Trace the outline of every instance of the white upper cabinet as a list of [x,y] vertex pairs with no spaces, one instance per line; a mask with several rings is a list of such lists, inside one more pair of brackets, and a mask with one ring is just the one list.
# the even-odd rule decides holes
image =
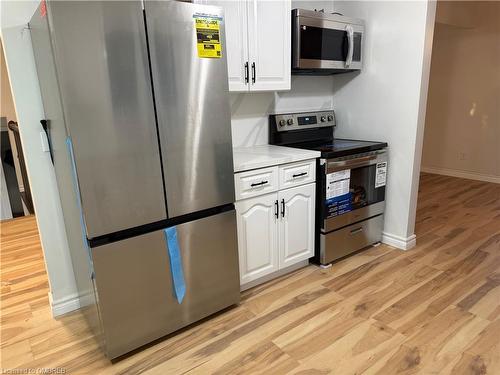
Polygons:
[[246,1],[232,0],[198,0],[195,2],[207,5],[214,5],[224,8],[225,34],[226,41],[225,46],[225,52],[227,57],[229,89],[231,91],[247,91],[249,86],[249,71],[248,63],[249,59],[248,48],[248,9]]
[[291,78],[291,1],[278,1],[250,0],[248,3],[248,32],[250,75],[250,91],[290,90]]
[[226,53],[228,66],[229,90],[242,92],[249,91],[272,91],[289,90],[291,85],[291,0],[197,0],[194,2],[223,7],[225,14]]

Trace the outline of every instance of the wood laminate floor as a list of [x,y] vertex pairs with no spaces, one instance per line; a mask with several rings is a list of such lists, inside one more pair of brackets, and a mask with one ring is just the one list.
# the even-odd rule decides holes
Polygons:
[[407,253],[382,244],[337,263],[326,272],[311,266],[243,293],[240,305],[144,349],[113,364],[105,358],[79,312],[72,313],[55,320],[51,317],[47,295],[48,285],[35,220],[31,217],[1,223],[1,304],[1,368],[62,368],[66,373],[117,374],[285,374],[481,374],[500,374],[500,185],[427,174],[421,177],[416,229],[418,246]]

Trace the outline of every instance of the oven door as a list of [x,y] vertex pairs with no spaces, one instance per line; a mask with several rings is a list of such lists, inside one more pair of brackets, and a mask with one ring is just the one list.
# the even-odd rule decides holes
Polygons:
[[294,17],[294,22],[292,34],[292,48],[293,52],[292,61],[292,68],[297,69],[354,70],[358,70],[362,68],[362,56],[361,52],[363,39],[364,27],[356,24],[337,22],[320,18],[302,17]]
[[321,184],[322,193],[321,197],[322,232],[328,232],[383,213],[385,204],[385,189],[387,173],[387,157],[386,150],[382,150],[361,155],[357,157],[324,160],[322,167]]

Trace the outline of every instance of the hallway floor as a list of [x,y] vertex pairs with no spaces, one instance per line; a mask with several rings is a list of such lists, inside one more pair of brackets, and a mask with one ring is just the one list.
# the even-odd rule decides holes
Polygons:
[[1,223],[1,369],[26,368],[62,368],[66,373],[113,374],[225,374],[252,373],[279,374],[283,373],[300,374],[500,374],[500,185],[428,174],[421,176],[416,227],[417,247],[405,252],[381,244],[336,263],[326,272],[312,265],[243,293],[241,304],[154,344],[113,364],[104,357],[79,311],[52,319],[47,295],[48,285],[34,216]]

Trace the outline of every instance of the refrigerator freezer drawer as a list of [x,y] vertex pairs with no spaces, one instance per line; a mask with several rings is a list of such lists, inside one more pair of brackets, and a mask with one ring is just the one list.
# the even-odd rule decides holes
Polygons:
[[329,233],[324,234],[320,233],[320,264],[326,264],[350,254],[372,244],[381,241],[384,218],[383,214],[374,217]]
[[235,210],[222,213],[177,226],[178,241],[182,260],[186,291],[183,301],[179,304],[174,294],[168,253],[164,231],[162,230],[101,246],[92,249],[99,306],[108,356],[114,358],[240,301]]

